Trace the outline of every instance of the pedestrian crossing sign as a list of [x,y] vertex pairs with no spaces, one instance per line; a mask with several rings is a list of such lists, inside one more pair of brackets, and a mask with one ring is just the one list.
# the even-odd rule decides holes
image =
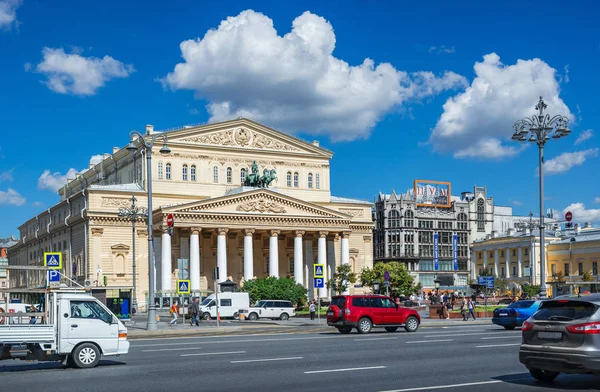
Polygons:
[[44,255],[44,264],[45,266],[50,268],[51,269],[62,269],[62,253],[60,252],[45,252]]
[[190,280],[178,280],[177,283],[177,293],[180,294],[189,294],[191,293],[190,286]]
[[315,264],[314,267],[314,278],[323,278],[324,276],[324,264]]

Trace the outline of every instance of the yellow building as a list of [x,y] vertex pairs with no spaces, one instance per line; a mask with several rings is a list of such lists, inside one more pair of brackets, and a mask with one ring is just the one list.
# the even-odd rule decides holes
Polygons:
[[[135,225],[137,277],[133,275],[132,221],[118,216],[119,208],[131,206],[131,196],[135,195],[139,206],[147,206],[145,155],[142,149],[133,154],[124,148],[116,148],[60,189],[61,201],[23,224],[19,242],[9,249],[9,264],[41,264],[44,251],[63,252],[63,273],[79,282],[94,286],[107,282],[107,287],[130,288],[136,278],[138,303],[144,309],[148,287],[148,235],[153,236],[157,290],[165,294],[174,292],[178,277],[190,279],[192,292],[214,290],[213,269],[218,266],[220,270],[219,282],[230,279],[238,284],[255,277],[274,276],[289,276],[308,288],[311,297],[317,294],[313,286],[313,265],[318,262],[326,264],[325,280],[330,279],[337,264],[349,264],[356,273],[373,265],[371,202],[332,196],[330,186],[330,163],[333,153],[315,142],[309,143],[241,117],[231,121],[198,126],[189,126],[165,132],[171,154],[162,154],[160,138],[152,151],[153,202],[152,233],[147,232],[145,220],[139,219]],[[268,188],[249,188],[242,185],[246,176],[268,173],[278,176]],[[11,287],[43,285],[45,277],[15,273],[10,275]],[[170,214],[175,219],[174,231],[169,233],[167,219]],[[152,126],[146,126],[146,137],[157,134]],[[328,291],[322,288],[319,297],[328,297]],[[123,145],[129,141],[124,134]]]
[[[539,229],[532,232],[526,230],[521,232],[510,231],[506,236],[490,235],[484,239],[475,241],[472,245],[472,254],[475,260],[476,271],[475,276],[490,275],[504,279],[509,282],[508,289],[515,293],[519,292],[523,284],[541,285],[540,270],[540,242]],[[600,259],[600,231],[587,224],[582,228],[576,226],[574,230],[569,232],[551,231],[546,231],[545,235],[546,257],[546,281],[548,288],[548,295],[554,295],[552,292],[553,282],[582,282],[584,272],[591,277],[587,279],[598,280],[598,263]]]

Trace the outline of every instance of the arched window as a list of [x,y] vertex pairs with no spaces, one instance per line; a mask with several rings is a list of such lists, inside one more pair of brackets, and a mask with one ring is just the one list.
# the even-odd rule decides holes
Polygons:
[[226,179],[228,184],[231,184],[232,182],[232,171],[231,167],[228,167],[226,171]]
[[400,226],[400,213],[396,210],[391,210],[388,215],[388,228],[399,228]]
[[315,187],[316,189],[320,189],[320,174],[318,173],[316,174],[315,175]]
[[245,182],[247,173],[245,168],[242,168],[240,172],[240,176],[241,184],[243,185]]
[[158,162],[158,179],[163,179],[163,164],[162,162]]
[[196,181],[196,166],[194,165],[192,165],[190,169],[191,182],[192,181]]
[[463,213],[459,213],[457,217],[457,228],[460,230],[467,230],[468,223],[467,222],[467,215]]
[[294,187],[299,187],[299,176],[298,172],[295,172],[294,175]]
[[407,210],[404,215],[404,225],[407,227],[414,227],[414,214],[412,210]]
[[478,232],[485,232],[485,210],[484,201],[483,199],[479,199],[477,203],[477,222]]
[[287,186],[290,187],[292,186],[292,174],[291,172],[287,172]]
[[219,167],[215,166],[213,168],[213,181],[214,183],[218,183],[219,179],[219,173],[218,168]]
[[171,165],[172,164],[168,163],[166,165],[165,175],[166,173],[166,178],[167,180],[171,180]]
[[188,179],[188,165],[186,164],[185,163],[182,167],[182,179],[183,181],[187,181]]
[[314,174],[310,173],[308,175],[308,188],[313,188],[313,175]]

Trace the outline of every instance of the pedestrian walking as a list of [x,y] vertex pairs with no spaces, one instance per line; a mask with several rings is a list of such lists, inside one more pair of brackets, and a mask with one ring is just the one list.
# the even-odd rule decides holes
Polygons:
[[461,314],[463,317],[463,321],[467,321],[467,318],[466,318],[468,311],[468,302],[466,298],[464,296],[462,299],[461,310]]
[[475,306],[472,300],[469,300],[467,304],[468,310],[467,320],[469,320],[470,316],[472,315],[474,322],[476,319],[474,311]]
[[316,307],[314,299],[310,304],[309,306],[310,318],[312,320],[314,320],[315,319]]
[[170,328],[172,326],[176,326],[177,324],[177,316],[178,310],[177,303],[175,300],[169,311],[172,318],[169,324]]
[[[37,312],[37,308],[32,304],[33,305],[30,305],[29,311],[33,313]],[[35,324],[37,320],[38,319],[34,316],[33,315],[30,319],[29,324]]]
[[195,322],[196,326],[199,326],[200,314],[199,304],[199,300],[197,297],[196,299],[192,301],[191,310],[191,314],[192,316],[190,324],[193,325]]

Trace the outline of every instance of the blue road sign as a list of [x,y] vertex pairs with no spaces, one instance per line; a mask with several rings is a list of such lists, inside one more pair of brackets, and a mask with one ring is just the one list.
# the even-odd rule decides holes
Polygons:
[[61,269],[62,267],[62,253],[60,252],[45,252],[44,255],[44,260],[45,266],[46,266],[53,269]]
[[324,279],[322,278],[314,278],[314,288],[325,288]]
[[439,249],[438,244],[439,238],[438,233],[434,233],[433,240],[433,248],[434,256],[433,254],[434,260],[434,270],[437,271],[439,270],[439,257],[438,259],[439,254],[438,253]]
[[323,278],[324,276],[324,264],[315,264],[314,267],[314,278]]
[[494,277],[492,276],[482,276],[478,277],[478,284],[480,285],[484,285],[489,289],[493,289],[494,287]]
[[389,281],[390,277],[390,275],[389,271],[386,270],[384,274],[384,281],[387,281],[385,282]]
[[177,293],[180,294],[190,294],[190,280],[178,280],[177,283]]
[[60,274],[58,270],[49,270],[48,273],[48,281],[49,283],[54,282],[60,282]]

